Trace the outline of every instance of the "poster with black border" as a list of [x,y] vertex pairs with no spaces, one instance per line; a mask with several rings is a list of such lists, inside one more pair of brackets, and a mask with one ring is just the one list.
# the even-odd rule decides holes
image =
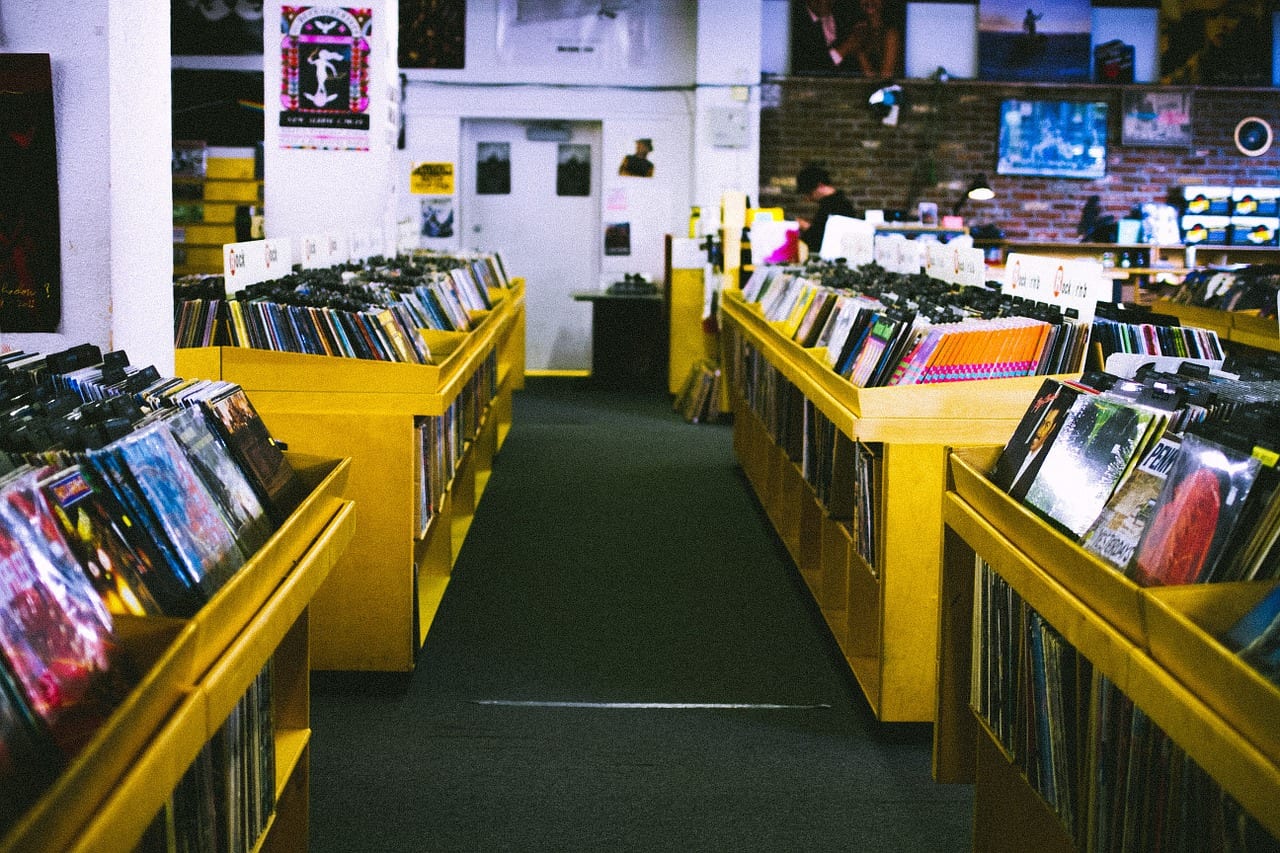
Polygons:
[[54,332],[60,320],[61,288],[59,201],[51,62],[49,54],[0,54],[0,332]]
[[370,102],[368,90],[372,12],[369,8],[306,6],[283,6],[281,13],[282,42],[280,137],[282,148],[338,150],[370,150]]

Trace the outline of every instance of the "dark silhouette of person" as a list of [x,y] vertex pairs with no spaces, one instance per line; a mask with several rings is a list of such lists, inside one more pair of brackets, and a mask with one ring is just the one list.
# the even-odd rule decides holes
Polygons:
[[1035,14],[1031,8],[1028,8],[1023,23],[1023,28],[1026,34],[1033,37],[1037,34],[1037,23],[1043,16],[1043,14]]
[[648,138],[640,138],[635,141],[636,148],[635,153],[624,156],[619,168],[619,175],[638,177],[652,177],[654,173],[654,165],[647,157],[653,150],[652,140]]
[[811,163],[802,168],[796,175],[796,190],[810,201],[818,204],[812,220],[796,217],[800,227],[800,238],[808,247],[810,253],[816,256],[821,247],[828,218],[832,215],[856,216],[853,206],[843,191],[834,187],[830,173],[822,166]]

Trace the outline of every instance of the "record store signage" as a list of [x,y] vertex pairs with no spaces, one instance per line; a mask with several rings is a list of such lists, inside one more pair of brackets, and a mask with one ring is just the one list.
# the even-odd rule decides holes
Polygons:
[[950,250],[953,267],[953,284],[968,287],[985,287],[987,279],[987,273],[984,252],[979,248],[958,246]]
[[307,235],[301,238],[301,253],[300,264],[303,269],[327,268],[346,262],[350,257],[346,240],[332,234]]
[[292,266],[291,246],[288,240],[272,239],[225,244],[223,250],[225,291],[230,295],[250,285],[282,277],[290,271]]
[[1092,322],[1098,301],[1106,301],[1111,298],[1112,282],[1104,276],[1102,265],[1094,261],[1060,259],[1011,253],[1006,260],[1003,293],[1054,305],[1064,309],[1075,308],[1083,321]]
[[282,55],[281,80],[280,143],[282,148],[341,150],[368,150],[370,146],[370,100],[368,92],[372,9],[285,5],[281,7]]
[[936,241],[929,241],[924,244],[925,248],[925,272],[931,278],[950,284],[957,284],[956,275],[955,250],[949,248],[947,244]]

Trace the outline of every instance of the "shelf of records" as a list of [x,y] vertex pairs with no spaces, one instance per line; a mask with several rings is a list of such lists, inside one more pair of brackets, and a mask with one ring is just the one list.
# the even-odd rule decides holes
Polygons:
[[[349,492],[356,503],[378,509],[360,514],[352,544],[311,606],[313,668],[327,670],[412,672],[498,452],[512,424],[512,393],[524,383],[524,308],[522,284],[517,280],[484,318],[463,333],[437,364],[407,364],[228,346],[178,349],[175,357],[183,374],[233,381],[247,390],[272,432],[297,451],[352,459]],[[431,341],[433,353],[444,353]]]
[[344,495],[348,461],[285,451],[268,431],[244,390],[231,383],[161,377],[154,367],[132,367],[124,354],[85,345],[47,355],[12,351],[0,355],[0,399],[5,415],[0,433],[0,583],[6,591],[0,613],[0,850],[152,850],[167,838],[193,850],[252,850],[266,843],[305,844],[309,729],[307,606],[354,531],[352,507]]
[[[985,287],[960,287],[921,275],[893,274],[873,264],[852,268],[838,263],[762,270],[741,292],[727,291],[721,303],[738,457],[880,719],[933,721],[936,635],[919,624],[935,625],[942,531],[941,512],[948,447],[1006,442],[1047,373],[1070,376],[1116,351],[1145,350],[1223,357],[1213,333],[1184,327],[1139,308],[1100,305],[1091,324],[1075,319],[1070,311],[1012,298]],[[901,382],[907,371],[916,371],[916,380]]]
[[975,837],[983,849],[1026,849],[1026,825],[1008,835],[1008,787],[1029,789],[1024,816],[1060,849],[1164,849],[1255,849],[1257,837],[1280,836],[1280,744],[1273,723],[1280,710],[1280,547],[1280,475],[1276,474],[1280,373],[1255,365],[1237,375],[1199,370],[1173,374],[1150,370],[1130,379],[1092,372],[1071,383],[1049,379],[1003,447],[959,449],[951,457],[952,488],[946,497],[935,770],[945,782],[976,778]]
[[496,254],[463,255],[421,251],[388,259],[380,256],[325,268],[295,269],[282,277],[255,283],[229,294],[224,275],[179,276],[175,281],[175,345],[180,348],[226,346],[413,364],[442,364],[468,333],[482,326],[500,301],[517,291]]

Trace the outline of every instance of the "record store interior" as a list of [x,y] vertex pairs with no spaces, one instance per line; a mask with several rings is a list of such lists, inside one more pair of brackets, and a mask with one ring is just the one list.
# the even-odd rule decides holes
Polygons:
[[0,3],[0,853],[332,851],[1280,851],[1280,206],[1280,6],[1266,0],[699,0],[379,0],[333,7],[244,0]]

